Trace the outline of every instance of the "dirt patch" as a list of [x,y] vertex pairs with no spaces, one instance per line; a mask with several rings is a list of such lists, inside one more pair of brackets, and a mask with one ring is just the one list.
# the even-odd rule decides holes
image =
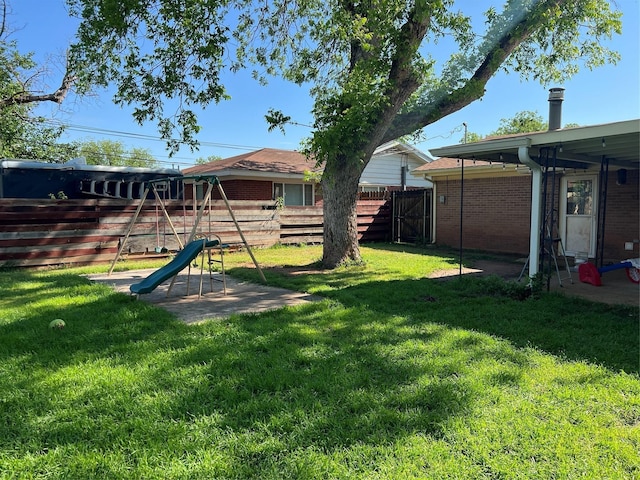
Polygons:
[[[508,280],[514,280],[518,278],[522,270],[523,264],[488,260],[478,260],[473,262],[473,267],[462,267],[462,275],[485,276],[495,275]],[[460,267],[455,268],[439,270],[432,272],[428,278],[450,278],[460,275]]]

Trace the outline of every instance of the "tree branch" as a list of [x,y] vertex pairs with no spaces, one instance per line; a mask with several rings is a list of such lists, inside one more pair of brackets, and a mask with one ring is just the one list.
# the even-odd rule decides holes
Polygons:
[[0,7],[2,11],[2,13],[0,14],[2,18],[0,28],[0,38],[4,38],[6,29],[7,9],[7,5],[6,0],[3,0]]
[[399,38],[396,43],[396,50],[392,60],[388,76],[389,88],[386,95],[389,99],[389,105],[382,114],[373,130],[370,145],[371,153],[379,145],[385,142],[381,138],[404,103],[420,86],[420,82],[415,74],[412,63],[413,59],[425,36],[431,22],[431,17],[414,6],[408,17],[407,21],[401,26]]
[[74,75],[67,73],[63,79],[60,87],[55,91],[51,93],[38,95],[25,91],[19,92],[6,98],[0,99],[0,109],[15,105],[26,104],[40,102],[51,101],[60,104],[62,103],[71,89],[77,77]]
[[[464,85],[452,91],[438,100],[414,111],[397,115],[394,119],[391,126],[382,137],[380,144],[393,140],[416,131],[450,114],[460,110],[484,95],[487,82],[492,78],[506,59],[541,26],[538,15],[527,14],[504,33],[484,57],[482,62]],[[560,4],[565,0],[550,0],[538,7],[545,11]]]

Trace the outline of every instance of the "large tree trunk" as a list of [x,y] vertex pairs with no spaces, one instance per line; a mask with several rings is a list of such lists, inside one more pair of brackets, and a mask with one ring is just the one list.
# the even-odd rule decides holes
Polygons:
[[323,267],[331,269],[348,262],[361,262],[361,257],[358,243],[357,220],[357,203],[359,179],[364,168],[363,163],[360,159],[344,157],[336,161],[326,163],[322,181],[324,223],[323,242]]

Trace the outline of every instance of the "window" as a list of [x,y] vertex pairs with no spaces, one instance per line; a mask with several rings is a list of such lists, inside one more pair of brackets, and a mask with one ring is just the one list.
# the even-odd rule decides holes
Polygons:
[[303,184],[273,183],[273,196],[275,200],[280,197],[284,198],[284,202],[285,206],[309,206],[314,204],[313,197],[313,184]]
[[591,215],[593,206],[593,181],[589,179],[580,179],[567,182],[567,197],[566,212],[570,215]]

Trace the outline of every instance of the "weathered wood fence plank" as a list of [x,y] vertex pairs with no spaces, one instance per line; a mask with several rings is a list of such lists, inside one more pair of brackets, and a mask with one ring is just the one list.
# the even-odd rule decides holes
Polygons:
[[[121,199],[62,200],[22,199],[0,199],[0,266],[41,266],[109,262],[114,258],[130,224],[138,203]],[[256,247],[266,247],[276,244],[322,243],[323,227],[322,207],[287,207],[281,210],[275,209],[274,202],[230,201],[230,205],[248,243]],[[158,205],[148,200],[142,209],[125,246],[124,255],[156,257],[178,249],[179,245]],[[358,204],[358,234],[361,241],[385,241],[390,239],[391,214],[389,202],[385,200],[361,200]],[[204,211],[197,233],[204,235],[214,233],[220,236],[224,244],[238,245],[243,242],[223,201],[215,200]],[[168,200],[164,206],[182,242],[186,241],[198,214],[197,204]]]

